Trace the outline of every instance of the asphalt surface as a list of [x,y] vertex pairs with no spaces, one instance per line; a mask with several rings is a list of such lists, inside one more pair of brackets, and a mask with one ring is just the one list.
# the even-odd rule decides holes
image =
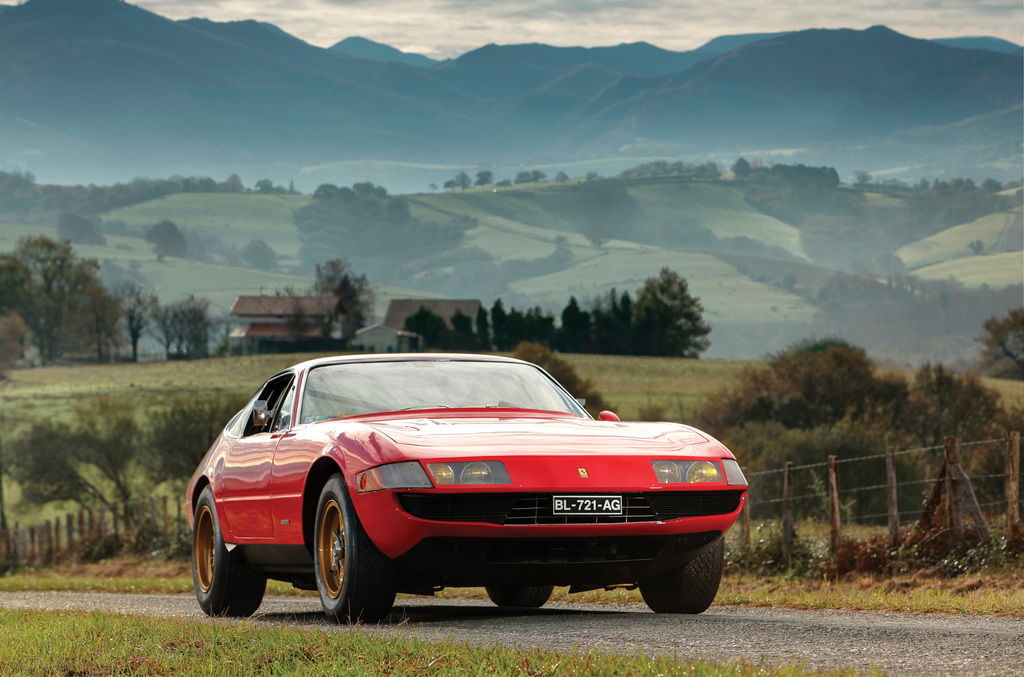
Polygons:
[[[672,655],[727,661],[738,659],[775,665],[799,663],[810,669],[856,668],[866,672],[874,667],[895,675],[1024,675],[1024,619],[987,616],[924,615],[892,613],[715,607],[696,617],[653,614],[644,605],[599,605],[551,603],[539,610],[503,611],[484,601],[419,598],[399,599],[388,623],[362,627],[367,633],[414,635],[430,640],[452,639],[485,645],[497,643],[525,648],[539,647],[563,652],[593,649],[621,654]],[[12,609],[89,610],[224,622],[232,621],[205,619],[192,595],[141,595],[90,593],[40,592],[36,593],[0,593],[0,607]],[[267,597],[255,617],[255,622],[335,632],[349,631],[348,627],[326,623],[316,598]]]

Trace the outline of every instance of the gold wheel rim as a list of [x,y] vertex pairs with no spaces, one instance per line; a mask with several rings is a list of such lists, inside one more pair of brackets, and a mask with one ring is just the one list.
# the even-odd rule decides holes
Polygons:
[[208,592],[212,585],[214,570],[215,542],[215,534],[213,513],[209,506],[203,505],[196,518],[194,533],[194,567],[197,584],[202,592]]
[[326,593],[331,599],[335,599],[340,595],[344,577],[345,547],[345,533],[340,506],[335,500],[330,499],[325,506],[322,515],[317,541],[318,558],[321,582]]

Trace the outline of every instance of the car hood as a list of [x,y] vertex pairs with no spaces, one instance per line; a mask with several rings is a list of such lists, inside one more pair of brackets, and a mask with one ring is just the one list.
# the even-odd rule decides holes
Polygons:
[[693,453],[713,453],[709,446],[725,449],[698,430],[678,424],[609,422],[586,419],[454,418],[423,418],[367,423],[368,427],[392,440],[399,448],[416,455],[446,457],[490,455],[549,454],[585,455],[603,453],[648,455],[652,453],[684,453],[687,448],[701,446],[705,448],[692,449]]

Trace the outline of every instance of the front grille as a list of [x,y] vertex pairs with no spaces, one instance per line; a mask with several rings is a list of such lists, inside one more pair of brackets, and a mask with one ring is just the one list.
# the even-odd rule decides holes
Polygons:
[[649,523],[691,517],[729,514],[739,508],[743,490],[726,490],[706,491],[696,490],[631,493],[623,494],[623,515],[585,516],[575,515],[569,516],[553,515],[551,493],[522,493],[435,494],[413,493],[400,494],[401,506],[411,515],[426,520],[452,522],[479,522],[504,525],[556,525]]

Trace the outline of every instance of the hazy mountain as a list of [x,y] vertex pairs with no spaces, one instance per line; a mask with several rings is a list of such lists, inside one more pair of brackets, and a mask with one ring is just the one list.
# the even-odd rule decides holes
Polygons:
[[330,47],[330,50],[362,58],[380,61],[398,63],[418,68],[430,68],[439,62],[423,55],[412,53],[406,53],[388,45],[376,42],[357,36],[353,36],[345,39]]
[[993,52],[957,49],[902,35],[882,26],[864,30],[808,30],[742,46],[727,55],[700,63],[684,73],[653,80],[623,78],[572,121],[575,142],[591,144],[603,137],[607,144],[620,145],[624,137],[664,140],[682,138],[703,148],[793,145],[884,136],[916,127],[944,125],[1019,105],[1024,95],[1024,62],[1019,58]]
[[713,39],[694,51],[703,54],[710,56],[718,56],[729,52],[735,49],[751,43],[783,36],[789,34],[789,32],[773,33],[745,34],[736,35],[722,36]]
[[[202,173],[223,176],[234,171],[286,172],[293,177],[300,168],[364,159],[389,161],[395,165],[532,161],[536,158],[611,157],[636,153],[727,153],[747,149],[842,147],[885,149],[884,139],[898,133],[916,141],[897,144],[906,153],[934,152],[944,135],[914,133],[971,120],[969,138],[984,140],[978,159],[1019,152],[1018,134],[1000,137],[1022,113],[991,117],[1021,104],[1024,60],[1017,56],[915,40],[882,27],[865,30],[813,30],[777,35],[727,36],[690,53],[672,52],[643,43],[597,48],[562,48],[539,45],[486,46],[427,69],[315,47],[269,24],[257,22],[172,21],[119,0],[31,0],[0,13],[0,167],[27,168],[46,180],[72,182]],[[1002,179],[1019,169],[1019,162],[1004,164]],[[901,165],[918,166],[912,155],[900,159]]]
[[1021,54],[1022,46],[1005,40],[991,37],[964,37],[962,38],[955,38],[935,39],[934,42],[948,46],[966,49],[976,49],[1011,54]]

